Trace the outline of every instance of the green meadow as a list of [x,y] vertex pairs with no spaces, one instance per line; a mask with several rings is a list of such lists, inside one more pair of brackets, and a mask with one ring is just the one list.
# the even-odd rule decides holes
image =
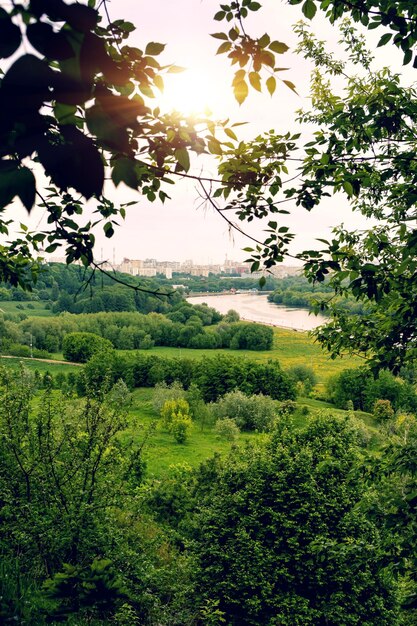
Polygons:
[[229,353],[235,356],[243,357],[265,362],[269,359],[277,359],[284,369],[297,365],[304,365],[312,367],[321,385],[332,375],[336,374],[345,369],[363,365],[363,360],[356,357],[345,356],[332,360],[329,355],[307,332],[274,327],[274,342],[272,350],[264,351],[217,349],[212,350],[204,349],[175,348],[167,347],[156,347],[146,352],[148,352],[163,356],[197,358],[219,354]]
[[23,313],[29,317],[50,317],[54,315],[51,310],[45,308],[45,303],[40,301],[32,301],[28,302],[24,301],[0,301],[0,313],[12,314],[16,314]]

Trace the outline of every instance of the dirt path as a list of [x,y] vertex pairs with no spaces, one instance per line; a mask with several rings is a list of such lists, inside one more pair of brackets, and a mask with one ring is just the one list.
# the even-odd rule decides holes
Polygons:
[[80,367],[84,364],[71,362],[60,360],[49,359],[30,357],[21,357],[10,355],[0,355],[0,358],[8,359],[16,359],[42,362],[54,364],[66,364]]

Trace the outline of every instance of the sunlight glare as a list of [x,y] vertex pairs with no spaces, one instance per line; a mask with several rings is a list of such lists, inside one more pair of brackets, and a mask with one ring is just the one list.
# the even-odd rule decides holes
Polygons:
[[169,74],[164,77],[164,81],[165,85],[163,93],[157,96],[157,100],[158,104],[164,112],[169,112],[175,110],[187,116],[198,115],[209,115],[220,116],[225,115],[225,106],[222,107],[222,95],[218,85],[206,75],[191,69],[186,69],[184,72],[176,74]]

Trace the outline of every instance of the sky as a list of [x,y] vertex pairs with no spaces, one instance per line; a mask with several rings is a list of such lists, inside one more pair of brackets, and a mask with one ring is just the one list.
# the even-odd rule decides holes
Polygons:
[[[296,84],[298,95],[280,84],[272,98],[266,93],[259,94],[252,90],[242,107],[235,101],[230,87],[233,73],[224,55],[215,56],[219,42],[209,34],[226,29],[225,23],[213,21],[213,15],[219,9],[216,0],[114,0],[107,3],[112,20],[124,18],[138,26],[129,41],[143,50],[149,41],[165,42],[166,48],[158,60],[163,64],[174,63],[188,69],[185,73],[167,76],[164,96],[152,103],[166,109],[175,108],[188,110],[194,107],[207,105],[212,109],[214,118],[229,118],[231,122],[248,122],[238,129],[243,138],[248,139],[273,128],[277,133],[301,130],[296,121],[296,111],[309,106],[308,95],[310,64],[291,51],[297,43],[292,27],[302,16],[300,6],[290,7],[282,0],[261,0],[263,7],[259,12],[251,13],[245,25],[252,36],[260,36],[266,32],[290,46],[290,51],[282,56],[282,65],[290,69],[283,76]],[[108,188],[106,192],[116,202],[137,201],[136,205],[129,208],[126,219],[110,241],[97,232],[96,259],[120,262],[125,257],[132,259],[184,260],[191,259],[196,263],[222,263],[225,258],[243,261],[248,255],[241,249],[249,244],[239,235],[231,236],[226,223],[210,208],[203,205],[194,181],[181,180],[172,188],[171,199],[164,205],[158,202],[150,203],[138,193],[121,184],[117,189]],[[350,212],[342,197],[335,197],[311,213],[294,206],[285,223],[297,232],[296,248],[301,249],[315,245],[315,238],[329,236],[332,227],[344,222],[354,229],[364,226],[363,218]],[[337,54],[338,31],[320,16],[311,21],[313,30],[319,37],[328,41],[331,49]],[[215,174],[215,162],[199,156],[193,163],[191,173]],[[43,211],[35,208],[29,221],[23,210],[21,220],[35,228],[43,223]],[[381,48],[379,62],[383,64],[391,63],[396,53],[391,48]],[[257,224],[250,228],[253,235],[262,236],[262,225]],[[371,43],[378,41],[381,33],[367,34]],[[400,66],[400,56],[393,60]]]

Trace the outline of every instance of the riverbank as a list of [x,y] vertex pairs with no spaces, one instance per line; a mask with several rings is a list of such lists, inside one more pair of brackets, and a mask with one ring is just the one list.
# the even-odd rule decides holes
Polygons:
[[310,331],[319,326],[326,323],[327,319],[322,315],[311,315],[308,309],[298,308],[289,308],[285,306],[272,303],[267,300],[267,294],[263,293],[255,293],[226,294],[206,294],[202,296],[192,296],[187,298],[187,301],[193,304],[200,304],[205,303],[209,306],[214,308],[222,314],[226,314],[231,309],[237,311],[241,319],[245,321],[257,322],[275,327],[305,332]]

